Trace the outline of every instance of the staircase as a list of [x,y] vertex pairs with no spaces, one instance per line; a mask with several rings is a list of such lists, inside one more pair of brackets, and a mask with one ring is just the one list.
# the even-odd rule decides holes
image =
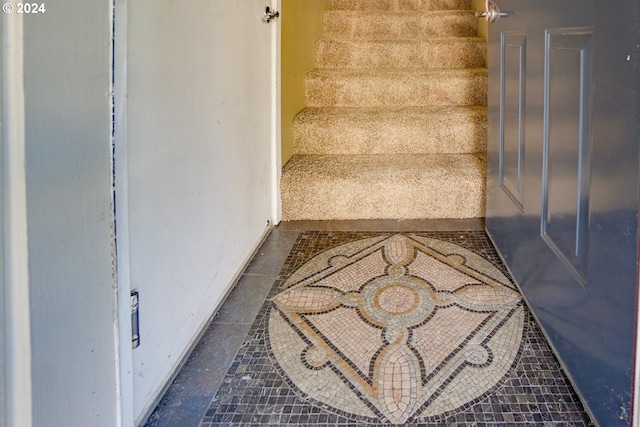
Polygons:
[[331,9],[324,14],[324,37],[316,42],[316,68],[306,75],[306,108],[298,114],[293,123],[294,155],[283,169],[281,188],[284,220],[317,219],[436,218],[484,217],[486,153],[486,106],[487,90],[486,41],[476,36],[477,20],[470,8],[469,0],[331,0]]

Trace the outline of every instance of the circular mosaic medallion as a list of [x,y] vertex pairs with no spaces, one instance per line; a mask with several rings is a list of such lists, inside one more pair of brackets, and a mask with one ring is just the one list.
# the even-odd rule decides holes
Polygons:
[[290,276],[272,302],[268,331],[271,350],[282,370],[304,394],[337,410],[397,424],[450,414],[476,401],[497,385],[515,362],[518,355],[524,327],[524,310],[521,296],[506,277],[491,262],[457,245],[420,236],[398,235],[388,237],[375,237],[345,244],[316,256]]
[[374,299],[374,305],[379,307],[383,312],[389,315],[395,316],[409,313],[415,310],[418,306],[419,299],[417,291],[407,286],[395,284],[392,284],[379,290]]

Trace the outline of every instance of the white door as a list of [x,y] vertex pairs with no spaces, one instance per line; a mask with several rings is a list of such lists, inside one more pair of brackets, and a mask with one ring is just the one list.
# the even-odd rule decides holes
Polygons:
[[[139,421],[153,408],[163,388],[224,296],[269,227],[277,218],[277,187],[280,155],[277,143],[277,130],[278,20],[264,23],[265,3],[277,9],[278,1],[252,0],[197,0],[186,2],[166,0],[136,0],[116,3],[116,193],[121,347],[122,417],[126,426],[132,418]],[[130,318],[127,306],[130,290],[139,293],[140,347],[131,350]],[[126,79],[126,91],[117,83]]]

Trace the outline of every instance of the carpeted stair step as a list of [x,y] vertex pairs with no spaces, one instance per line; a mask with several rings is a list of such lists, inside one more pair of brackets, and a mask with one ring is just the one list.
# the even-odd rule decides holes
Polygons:
[[470,9],[471,0],[330,0],[329,9],[340,10],[383,10],[406,11],[448,10],[459,10]]
[[324,16],[324,38],[316,42],[316,68],[308,73],[305,80],[306,108],[298,114],[293,123],[294,155],[284,167],[280,184],[284,220],[406,218],[464,218],[484,216],[487,87],[486,42],[476,37],[477,21],[470,7],[470,0],[330,0],[330,9]]
[[478,19],[472,10],[444,11],[410,12],[366,11],[333,10],[324,12],[324,37],[331,39],[362,39],[417,38],[422,39],[430,37],[472,37],[476,35]]
[[482,155],[464,154],[416,155],[412,154],[380,155],[295,155],[287,164],[282,173],[281,188],[284,220],[321,219],[428,218],[467,218],[484,216],[485,159]]
[[343,40],[321,39],[316,42],[316,63],[319,68],[415,69],[470,68],[486,67],[486,40],[476,37],[451,37],[445,38],[386,40]]
[[469,68],[467,69],[452,69],[430,70],[426,69],[402,70],[315,69],[309,72],[305,79],[307,107],[333,106],[338,107],[387,107],[410,106],[486,105],[487,93],[487,70],[483,68]]
[[479,153],[486,152],[486,106],[472,107],[439,107],[373,108],[306,108],[297,115],[293,122],[294,152],[298,154],[373,154],[396,153],[417,154],[440,153]]

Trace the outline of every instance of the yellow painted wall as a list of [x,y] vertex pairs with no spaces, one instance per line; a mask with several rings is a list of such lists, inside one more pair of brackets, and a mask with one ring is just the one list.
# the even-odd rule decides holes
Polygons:
[[281,93],[282,165],[286,164],[293,154],[292,122],[296,114],[305,107],[304,78],[306,73],[315,67],[315,41],[322,36],[322,28],[323,12],[329,8],[329,0],[282,0],[281,7]]
[[[488,22],[483,18],[478,18],[478,36],[488,39]],[[472,0],[471,4],[473,9],[480,11],[484,11],[485,1],[483,0]]]

